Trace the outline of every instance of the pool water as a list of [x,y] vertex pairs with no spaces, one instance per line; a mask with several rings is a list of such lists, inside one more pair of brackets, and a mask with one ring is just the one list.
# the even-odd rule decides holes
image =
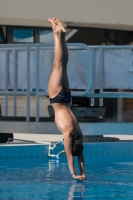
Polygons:
[[[51,200],[78,200],[82,199],[86,200],[101,199],[107,200],[112,199],[119,200],[117,199],[126,200],[133,200],[133,162],[89,162],[88,163],[86,159],[85,168],[87,180],[81,181],[73,180],[70,174],[68,169],[68,165],[66,161],[61,161],[54,159],[39,159],[34,160],[30,159],[31,160],[6,160],[0,161],[0,200],[44,200],[42,199]],[[79,171],[77,161],[76,163],[76,170]]]

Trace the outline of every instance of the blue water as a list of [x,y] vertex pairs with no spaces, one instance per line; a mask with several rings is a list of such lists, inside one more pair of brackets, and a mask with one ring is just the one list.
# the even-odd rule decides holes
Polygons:
[[[87,178],[87,180],[83,181],[79,181],[73,180],[69,172],[67,163],[65,161],[49,160],[41,160],[25,160],[21,161],[17,160],[7,161],[9,160],[3,160],[0,164],[0,200],[40,200],[44,199],[51,200],[78,200],[82,199],[86,200],[91,199],[105,199],[103,200],[113,199],[118,200],[116,199],[133,200],[133,163],[122,162],[120,163],[99,163],[93,162],[91,163],[86,161],[85,167]],[[76,163],[76,169],[78,172],[78,166]]]

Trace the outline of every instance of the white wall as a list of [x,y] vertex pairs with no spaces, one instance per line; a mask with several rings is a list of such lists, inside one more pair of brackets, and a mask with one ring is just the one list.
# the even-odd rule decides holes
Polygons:
[[[74,26],[86,26],[90,27],[111,28],[125,30],[133,30],[133,0],[0,0],[0,24],[9,25],[9,24],[14,25],[49,26],[49,23],[47,23],[47,18],[55,16],[63,21]],[[73,23],[68,23],[66,22],[75,22]]]

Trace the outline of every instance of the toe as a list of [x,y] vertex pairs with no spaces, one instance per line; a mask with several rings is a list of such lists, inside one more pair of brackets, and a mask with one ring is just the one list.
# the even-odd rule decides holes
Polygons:
[[47,20],[51,23],[52,23],[52,21],[49,17]]
[[55,25],[55,22],[51,19],[48,18],[48,21],[53,25]]

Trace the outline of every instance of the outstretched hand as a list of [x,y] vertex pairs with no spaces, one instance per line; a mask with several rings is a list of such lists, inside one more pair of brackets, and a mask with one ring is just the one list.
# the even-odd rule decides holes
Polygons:
[[78,180],[85,180],[86,178],[86,176],[84,175],[79,175],[73,174],[72,177],[73,179]]

